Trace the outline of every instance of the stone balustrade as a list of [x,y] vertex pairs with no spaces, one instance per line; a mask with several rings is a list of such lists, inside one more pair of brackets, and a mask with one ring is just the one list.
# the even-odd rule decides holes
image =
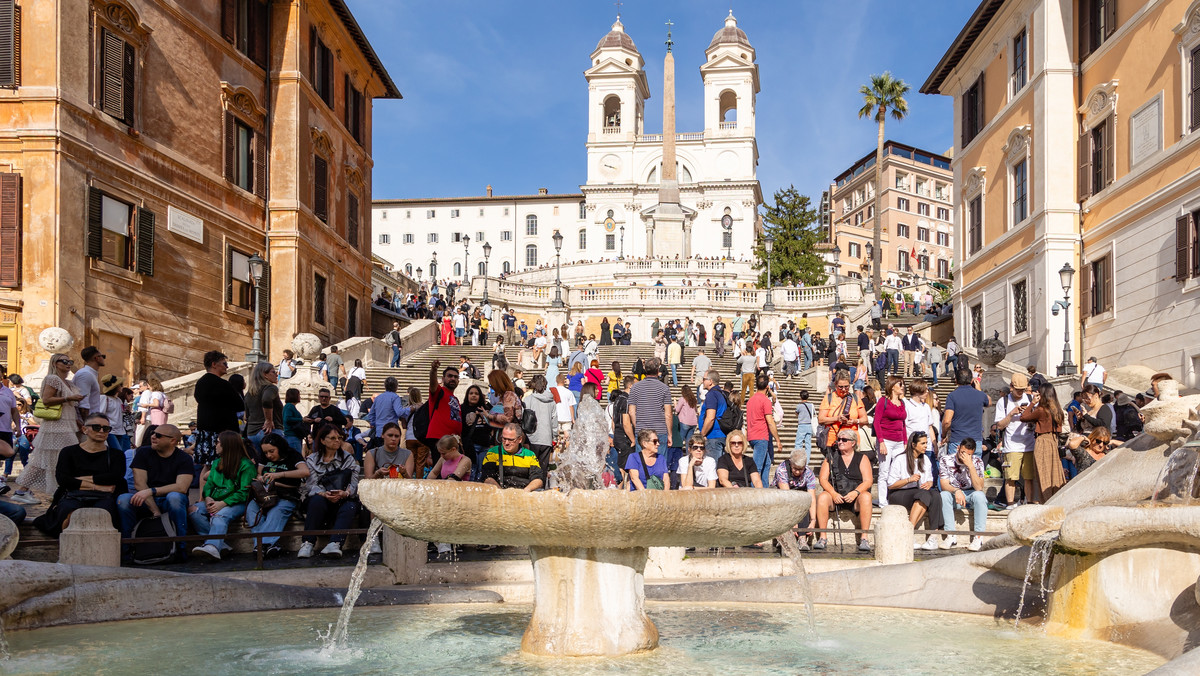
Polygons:
[[597,280],[620,280],[639,281],[663,279],[665,283],[685,279],[698,280],[711,279],[716,282],[750,284],[756,283],[759,273],[750,261],[686,259],[681,260],[665,259],[628,259],[590,262],[563,262],[560,271],[553,266],[510,273],[505,277],[506,281],[533,284],[553,284],[560,273],[563,284],[593,283]]

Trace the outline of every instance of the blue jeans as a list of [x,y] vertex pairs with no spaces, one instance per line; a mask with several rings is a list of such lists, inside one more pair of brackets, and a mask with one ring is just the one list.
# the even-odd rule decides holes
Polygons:
[[25,508],[18,504],[0,500],[0,515],[9,519],[19,526],[26,519],[26,512]]
[[1068,480],[1075,478],[1078,474],[1077,464],[1071,459],[1063,458],[1062,463],[1065,475]]
[[291,448],[297,452],[303,455],[303,441],[298,437],[290,433],[285,435],[285,438]]
[[680,438],[684,446],[683,446],[686,450],[691,438],[697,429],[697,426],[689,425],[683,425],[681,422],[680,427]]
[[801,369],[805,370],[809,369],[812,363],[813,359],[813,354],[810,349],[806,349],[802,351],[802,360]]
[[[184,493],[172,492],[165,495],[160,495],[154,499],[160,510],[167,512],[174,523],[177,530],[177,535],[182,536],[187,534],[188,516],[187,512],[188,500]],[[130,501],[133,493],[126,493],[117,498],[117,508],[121,520],[123,537],[131,537],[132,531],[138,520],[151,515],[150,510],[144,505],[135,507]]]
[[672,386],[678,386],[677,371],[678,364],[671,363],[670,367],[672,382]]
[[9,476],[12,472],[15,459],[19,457],[24,467],[28,464],[31,448],[14,444],[14,455],[6,459],[4,463],[4,475]]
[[938,383],[938,371],[939,363],[931,362],[929,364],[931,370],[932,376],[932,382],[935,387]]
[[247,435],[246,439],[253,445],[252,458],[254,457],[253,453],[260,452],[262,439],[266,436],[266,433],[260,429],[261,430],[253,434]]
[[[271,509],[256,522],[259,517],[260,509],[257,503],[253,501],[249,502],[245,510],[246,521],[253,525],[250,530],[255,533],[266,532],[282,532],[298,504],[292,500],[280,499],[276,506]],[[262,538],[263,545],[272,545],[278,540],[278,536],[271,536]]]
[[769,478],[771,465],[773,461],[773,450],[774,446],[771,439],[763,439],[761,440],[750,440],[750,445],[755,465],[759,468],[760,477],[762,477],[764,486],[769,485]]
[[813,434],[812,425],[805,425],[798,428],[795,439],[794,449],[803,449],[805,456],[805,461],[806,467],[810,459]]
[[[984,491],[971,489],[964,491],[966,498],[966,508],[971,510],[972,516],[972,530],[976,532],[982,532],[986,530],[986,520],[988,513],[987,499]],[[940,494],[945,530],[957,530],[954,516],[955,505],[954,492],[942,490]]]
[[[245,503],[223,507],[215,514],[210,516],[207,511],[204,502],[198,502],[196,510],[189,515],[189,519],[195,532],[200,535],[223,535],[228,532],[229,523],[243,516],[248,511]],[[220,550],[233,549],[221,538],[216,538],[205,541],[204,545],[211,545]]]
[[400,360],[400,356],[401,352],[399,345],[392,345],[392,356],[390,364],[390,368],[396,368]]
[[724,453],[726,440],[723,436],[719,438],[706,438],[705,444],[707,456],[717,459]]
[[131,441],[129,435],[118,435],[110,433],[107,438],[107,443],[108,447],[123,453],[131,448]]
[[899,351],[894,349],[886,349],[887,363],[886,371],[889,373],[893,373],[897,371],[899,364]]

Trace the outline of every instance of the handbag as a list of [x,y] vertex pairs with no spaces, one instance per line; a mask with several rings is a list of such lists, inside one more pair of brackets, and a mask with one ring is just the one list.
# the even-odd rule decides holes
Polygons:
[[344,490],[349,486],[353,473],[352,469],[347,468],[328,472],[321,477],[318,481],[318,485],[327,491]]
[[[260,480],[257,479],[251,482],[250,489],[251,497],[258,506],[260,510],[260,517],[278,505],[280,497],[271,487]],[[252,524],[252,527],[258,523],[256,519],[256,524]]]
[[33,411],[34,416],[40,419],[48,421],[56,421],[61,419],[62,409],[61,403],[56,405],[50,406],[45,405],[40,399],[35,405]]

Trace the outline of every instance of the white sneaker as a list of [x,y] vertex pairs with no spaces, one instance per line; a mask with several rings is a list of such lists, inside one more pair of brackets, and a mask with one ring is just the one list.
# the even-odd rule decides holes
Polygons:
[[297,554],[297,558],[310,558],[313,556],[314,544],[309,542],[304,542],[299,550]]
[[320,552],[322,556],[328,556],[334,558],[340,558],[342,555],[342,550],[339,543],[330,541]]
[[949,550],[957,545],[957,541],[956,536],[952,535],[944,536],[938,548],[945,550]]
[[30,493],[23,493],[19,492],[12,495],[9,499],[10,502],[27,505],[36,505],[42,502]]
[[981,536],[973,536],[970,543],[967,548],[969,551],[976,552],[981,550],[983,540]]
[[203,555],[217,561],[221,561],[221,555],[219,550],[214,546],[210,544],[206,544],[192,548],[192,555]]
[[379,538],[375,538],[372,542],[369,552],[372,555],[377,554],[381,554],[382,552],[380,540]]
[[938,547],[939,536],[935,535],[930,535],[927,539],[923,545],[921,545],[921,549],[927,551],[931,551],[937,549]]

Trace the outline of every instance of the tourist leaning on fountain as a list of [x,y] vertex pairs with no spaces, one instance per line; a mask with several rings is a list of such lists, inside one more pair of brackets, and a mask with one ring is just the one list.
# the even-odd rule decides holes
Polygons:
[[[303,492],[306,500],[305,530],[321,530],[329,527],[329,522],[333,520],[333,530],[344,530],[350,528],[358,512],[357,487],[360,476],[359,466],[351,454],[342,449],[343,433],[337,427],[327,424],[321,426],[314,436],[314,451],[305,459],[310,473]],[[340,558],[345,535],[339,534],[330,537],[329,543],[321,550],[322,555]],[[316,541],[316,535],[305,535],[297,557],[308,558],[312,556]]]
[[[872,504],[870,489],[873,483],[873,476],[870,461],[866,454],[857,450],[858,433],[856,428],[839,430],[835,436],[836,448],[823,461],[818,477],[822,492],[817,496],[816,507],[818,529],[827,529],[830,510],[848,509],[859,516],[859,530],[869,531],[871,526]],[[863,532],[857,535],[859,551],[870,551],[871,547]],[[825,549],[827,538],[823,533],[813,545],[814,549]]]
[[[984,465],[981,457],[974,454],[976,444],[974,439],[966,438],[961,442],[955,455],[942,455],[940,462],[940,493],[943,520],[946,530],[956,530],[954,508],[970,509],[972,516],[972,530],[977,533],[985,531],[988,507],[984,484]],[[939,545],[941,549],[950,549],[958,543],[955,535],[947,535]],[[982,536],[973,535],[968,547],[969,551],[978,551],[982,544]]]
[[485,483],[502,488],[519,488],[529,492],[539,489],[544,485],[544,471],[533,451],[524,447],[525,435],[519,424],[509,423],[503,427],[500,433],[500,444],[488,450],[482,462],[482,473]]

